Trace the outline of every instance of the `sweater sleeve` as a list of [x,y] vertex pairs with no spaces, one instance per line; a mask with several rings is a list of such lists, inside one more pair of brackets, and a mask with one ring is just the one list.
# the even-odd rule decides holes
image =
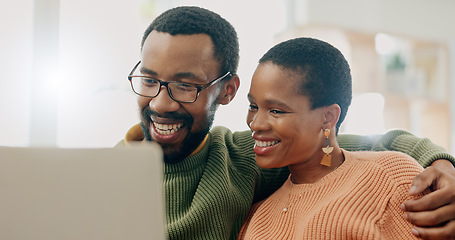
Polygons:
[[372,135],[366,136],[342,134],[338,135],[338,140],[340,147],[350,151],[367,151],[371,150],[376,151],[397,151],[405,153],[417,160],[417,161],[421,166],[426,167],[430,166],[433,162],[439,159],[445,159],[450,161],[455,166],[455,158],[441,147],[433,143],[427,138],[419,138],[404,130],[392,130],[383,135]]
[[404,211],[400,209],[400,205],[406,200],[412,199],[413,197],[405,193],[409,190],[409,185],[402,185],[397,188],[389,202],[386,208],[382,219],[380,223],[380,227],[383,239],[419,239],[411,233],[412,224],[406,221],[403,216]]
[[379,222],[379,226],[381,233],[383,239],[418,239],[411,231],[413,225],[403,218],[404,211],[400,207],[404,201],[418,198],[428,193],[428,191],[418,196],[412,196],[408,194],[413,178],[423,170],[421,166],[420,166],[408,156],[401,154],[392,154],[385,158],[389,160],[384,161],[386,169],[388,169],[389,183],[391,185],[390,198],[384,210],[383,216]]

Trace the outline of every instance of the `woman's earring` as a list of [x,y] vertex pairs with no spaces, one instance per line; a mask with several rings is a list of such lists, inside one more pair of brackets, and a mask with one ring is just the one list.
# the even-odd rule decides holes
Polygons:
[[330,147],[331,143],[328,137],[330,136],[330,131],[329,129],[325,129],[324,132],[325,137],[326,137],[323,144],[322,150],[324,153],[324,155],[320,163],[322,165],[330,167],[331,165],[331,155],[330,155],[333,150],[333,148],[331,145]]

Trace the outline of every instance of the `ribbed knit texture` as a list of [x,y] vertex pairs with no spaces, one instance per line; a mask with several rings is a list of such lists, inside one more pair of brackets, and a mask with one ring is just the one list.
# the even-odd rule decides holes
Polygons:
[[[411,225],[402,217],[404,213],[399,207],[403,201],[413,198],[407,193],[414,177],[424,169],[407,155],[394,152],[349,152],[343,151],[346,161],[337,169],[313,184],[294,184],[288,179],[283,186],[267,199],[255,205],[249,215],[249,221],[245,225],[240,235],[240,239],[381,239],[417,239],[411,232]],[[288,209],[285,213],[284,208]]]
[[[236,239],[238,233],[253,201],[257,201],[271,194],[283,184],[289,174],[288,168],[276,169],[259,169],[254,161],[253,142],[250,131],[232,133],[224,127],[215,127],[211,131],[204,147],[197,153],[177,164],[165,164],[164,175],[164,183],[166,208],[167,236],[171,239]],[[429,144],[419,144],[422,140],[404,132],[397,132],[393,134],[385,135],[381,138],[377,137],[346,135],[339,135],[340,147],[350,150],[369,150],[376,146],[383,146],[377,150],[385,149],[394,150],[398,148],[411,155],[417,152],[432,152],[418,158],[418,162],[430,162],[445,154],[444,151]],[[140,126],[136,125],[128,131],[124,141],[118,142],[117,147],[122,146],[129,141],[139,141],[143,139]],[[404,148],[399,144],[388,144],[397,141],[403,142]]]
[[250,135],[244,133],[232,134],[224,128],[219,129],[214,128],[209,136],[208,143],[198,153],[177,164],[166,164],[164,172],[165,198],[167,213],[167,228],[170,239],[235,239],[251,204],[256,183],[259,177],[259,170],[254,160],[254,154],[249,150],[253,147]]

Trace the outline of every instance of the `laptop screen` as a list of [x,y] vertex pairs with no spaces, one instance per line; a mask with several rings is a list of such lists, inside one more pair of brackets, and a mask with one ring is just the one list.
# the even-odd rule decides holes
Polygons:
[[131,147],[108,149],[65,149],[0,147],[0,239],[48,239],[164,239],[164,211],[162,189],[162,152],[158,145],[153,144],[146,147]]

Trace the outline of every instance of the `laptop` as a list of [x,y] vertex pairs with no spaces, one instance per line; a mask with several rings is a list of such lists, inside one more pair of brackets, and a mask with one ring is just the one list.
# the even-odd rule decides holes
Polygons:
[[0,147],[0,239],[9,240],[77,240],[154,239],[165,239],[164,220],[164,204],[162,192],[162,150],[156,143],[146,147],[142,146],[102,149],[74,149],[30,148]]

